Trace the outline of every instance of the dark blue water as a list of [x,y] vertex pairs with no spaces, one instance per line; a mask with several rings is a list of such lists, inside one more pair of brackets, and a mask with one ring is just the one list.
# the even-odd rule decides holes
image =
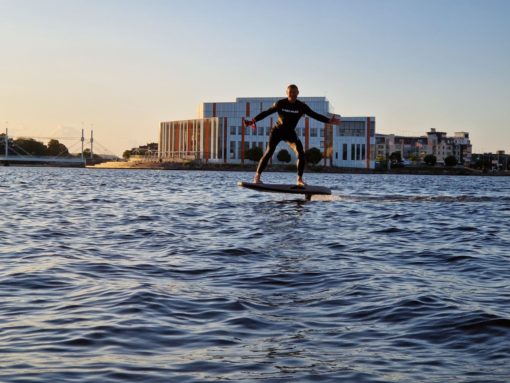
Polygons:
[[[333,187],[335,196],[306,202],[299,197],[260,193],[236,187],[237,179],[249,180],[249,173],[94,170],[93,169],[0,168],[0,266],[0,382],[459,382],[510,382],[510,178],[307,174],[308,182]],[[267,173],[265,181],[293,182],[294,174]]]

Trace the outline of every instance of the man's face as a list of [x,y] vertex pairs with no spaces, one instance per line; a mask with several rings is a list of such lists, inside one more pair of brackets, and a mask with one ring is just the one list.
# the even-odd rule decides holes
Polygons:
[[293,102],[297,99],[299,92],[297,88],[291,87],[287,89],[287,93],[288,99],[289,101]]

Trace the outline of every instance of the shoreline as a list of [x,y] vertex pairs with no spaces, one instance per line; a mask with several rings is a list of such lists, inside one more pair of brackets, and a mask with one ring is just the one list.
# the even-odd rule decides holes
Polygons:
[[[401,174],[412,175],[479,176],[510,176],[510,172],[483,172],[479,170],[468,168],[421,167],[406,167],[390,169],[372,169],[344,168],[317,166],[307,166],[304,172],[313,173],[359,174]],[[256,164],[247,164],[243,165],[229,164],[178,163],[166,162],[122,162],[107,162],[95,165],[87,165],[86,168],[93,169],[141,170],[172,170],[195,171],[242,171],[255,172],[256,168]],[[265,172],[296,172],[295,165],[273,165],[268,166]]]

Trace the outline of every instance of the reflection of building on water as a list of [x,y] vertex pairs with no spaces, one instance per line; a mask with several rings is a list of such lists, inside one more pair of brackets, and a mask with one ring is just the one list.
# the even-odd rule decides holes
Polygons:
[[[243,128],[243,120],[252,118],[281,98],[272,97],[262,98],[237,98],[235,102],[202,103],[199,107],[197,119],[161,122],[159,144],[159,157],[166,161],[179,161],[200,160],[210,163],[241,164],[247,162],[246,151],[257,146],[265,150],[268,140],[270,128],[274,125],[277,119],[276,113],[258,122],[255,131],[251,127]],[[325,124],[303,115],[296,128],[296,131],[305,149],[318,148],[323,154],[322,164],[330,166],[362,168],[375,168],[375,117],[342,117],[340,126]],[[326,115],[330,113],[329,101],[324,97],[300,97],[300,99],[318,113]],[[297,158],[283,141],[275,151],[272,161],[278,164],[277,155],[282,148],[291,152],[292,160]]]

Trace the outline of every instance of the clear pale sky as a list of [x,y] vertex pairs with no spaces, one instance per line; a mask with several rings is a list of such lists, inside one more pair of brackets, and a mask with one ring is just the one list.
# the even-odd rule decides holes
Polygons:
[[469,131],[476,152],[503,150],[510,151],[510,0],[197,0],[137,1],[119,0],[0,0],[0,131],[8,128],[11,134],[41,137],[70,134],[84,127],[88,132],[93,125],[95,140],[114,153],[158,139],[160,121],[195,118],[197,105],[204,101],[233,101],[238,96],[283,96],[288,83],[298,83],[302,96],[327,96],[336,113],[347,116],[375,116],[377,132],[420,135],[433,128],[452,134],[456,131]]

